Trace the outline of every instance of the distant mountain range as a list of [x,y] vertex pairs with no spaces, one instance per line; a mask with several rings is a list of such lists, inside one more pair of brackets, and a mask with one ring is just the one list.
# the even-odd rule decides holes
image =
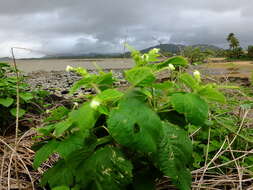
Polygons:
[[[178,44],[161,44],[159,45],[158,45],[141,50],[142,53],[145,53],[154,48],[159,48],[161,52],[170,52],[174,54],[180,53],[184,48],[188,47],[189,46]],[[218,47],[213,45],[203,44],[195,44],[197,45],[193,45],[190,47],[197,48],[201,48],[199,49],[204,50],[208,49],[216,51],[222,49]]]
[[[102,53],[87,53],[79,54],[67,53],[59,54],[52,56],[45,56],[41,58],[31,58],[34,59],[61,59],[59,58],[66,59],[72,59],[91,58],[115,58],[128,56],[131,54],[128,52],[124,53],[126,54],[118,53],[106,53],[108,54]],[[188,47],[188,46],[180,44],[162,44],[158,45],[140,50],[143,53],[145,53],[154,48],[159,48],[161,52],[170,52],[174,54],[177,54],[181,52],[184,48]],[[210,49],[216,51],[222,49],[222,48],[217,47],[217,46],[205,44],[197,44],[191,46],[194,48],[198,47],[202,50]],[[5,58],[0,58],[0,61],[5,62],[3,61],[8,61],[11,59],[7,57],[3,57]]]
[[122,54],[120,53],[84,53],[76,54],[70,53],[66,53],[64,54],[59,54],[52,56],[44,56],[43,59],[62,59],[60,58],[65,59],[63,58],[68,59],[69,59],[76,58],[74,59],[90,58],[113,58],[122,57]]
[[3,57],[1,58],[0,56],[0,62],[9,62],[10,60],[10,58],[8,57]]

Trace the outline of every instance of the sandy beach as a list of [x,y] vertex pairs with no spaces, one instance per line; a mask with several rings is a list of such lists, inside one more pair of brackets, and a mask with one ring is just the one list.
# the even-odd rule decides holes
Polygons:
[[83,67],[90,70],[95,69],[94,63],[95,63],[99,66],[104,69],[124,69],[131,68],[134,64],[132,60],[130,59],[118,59],[114,58],[116,59],[52,59],[32,60],[17,60],[17,64],[19,69],[24,72],[27,73],[38,71],[61,71],[65,70],[66,66],[69,65],[73,67]]

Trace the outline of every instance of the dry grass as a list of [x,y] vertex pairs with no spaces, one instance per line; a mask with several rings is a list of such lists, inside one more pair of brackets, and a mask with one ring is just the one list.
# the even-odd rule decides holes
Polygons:
[[[39,189],[39,180],[41,176],[45,170],[52,166],[58,158],[53,156],[37,170],[34,170],[32,166],[35,153],[31,148],[35,141],[32,137],[36,136],[36,132],[34,129],[30,129],[22,135],[18,137],[18,142],[17,140],[18,146],[15,152],[15,135],[10,136],[6,137],[0,137],[0,164],[1,168],[0,177],[1,175],[0,188],[1,190],[16,189],[28,190]],[[11,159],[12,159],[12,163],[10,164]]]
[[5,190],[6,189],[34,189],[34,182],[39,178],[39,173],[32,170],[32,165],[34,153],[31,149],[33,142],[32,138],[35,134],[35,131],[29,130],[23,135],[17,139],[17,147],[15,151],[15,136],[4,137],[0,137],[0,149],[1,157],[0,155],[1,175],[1,189]]

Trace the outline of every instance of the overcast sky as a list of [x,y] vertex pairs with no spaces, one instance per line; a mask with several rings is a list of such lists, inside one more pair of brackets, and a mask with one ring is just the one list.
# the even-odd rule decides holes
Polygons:
[[[9,56],[11,47],[15,46],[39,50],[50,54],[72,52],[78,53],[99,52],[123,52],[122,42],[126,41],[138,49],[157,44],[158,40],[163,43],[198,44],[211,44],[226,48],[226,35],[231,32],[234,32],[244,47],[253,43],[253,0],[143,0],[1,0],[0,5],[0,56]],[[26,52],[19,49],[18,54],[24,56],[35,56],[36,52]]]

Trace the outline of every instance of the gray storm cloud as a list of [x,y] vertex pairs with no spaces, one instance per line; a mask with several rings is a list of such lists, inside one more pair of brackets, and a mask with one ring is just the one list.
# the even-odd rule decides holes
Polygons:
[[[132,45],[139,49],[152,45],[156,45],[158,40],[164,43],[175,43],[194,44],[205,43],[225,47],[226,43],[225,38],[228,33],[233,32],[237,35],[244,47],[253,43],[253,12],[251,11],[253,6],[253,1],[249,0],[179,0],[175,1],[163,0],[94,0],[90,1],[76,0],[45,0],[41,1],[27,0],[9,0],[0,2],[0,56],[8,56],[10,47],[16,46],[23,47],[56,53],[78,53],[101,52],[118,52],[122,51],[122,42],[126,40]],[[37,54],[33,52],[20,52],[20,56],[36,56]]]

